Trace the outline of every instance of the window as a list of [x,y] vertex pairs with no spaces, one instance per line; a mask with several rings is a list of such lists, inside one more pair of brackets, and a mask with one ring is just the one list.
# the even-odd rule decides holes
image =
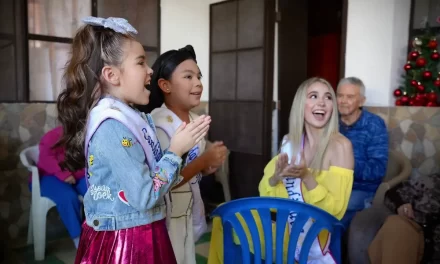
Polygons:
[[160,40],[160,16],[160,0],[141,0],[143,1],[135,0],[97,0],[97,15],[100,17],[122,17],[128,19],[130,23],[138,30],[137,40],[143,45],[146,52],[148,64],[151,67],[159,54]]
[[138,39],[142,44],[147,52],[148,61],[151,65],[159,54],[160,41],[159,37],[160,31],[160,0],[128,0],[124,1],[116,0],[1,0],[0,5],[0,77],[3,81],[0,91],[0,102],[55,101],[62,88],[62,78],[63,70],[69,58],[70,46],[73,36],[78,28],[83,25],[81,19],[89,15],[105,17],[126,17],[139,32]]
[[[430,26],[437,34],[437,39],[440,39],[440,0],[412,0],[411,5],[410,32],[409,30],[409,40],[411,40],[418,35],[423,34],[425,27],[426,21]],[[408,49],[411,50],[412,48],[410,42]]]
[[23,18],[25,9],[23,1],[3,0],[0,3],[0,80],[2,80],[0,88],[0,100],[6,102],[23,101],[28,99],[26,97],[27,93],[26,74],[24,70],[27,58],[25,46],[25,26]]
[[55,101],[62,88],[61,84],[64,64],[68,63],[70,44],[76,30],[82,25],[81,18],[92,15],[92,0],[72,0],[66,1],[44,0],[27,0],[28,8],[28,28],[29,80],[29,101]]

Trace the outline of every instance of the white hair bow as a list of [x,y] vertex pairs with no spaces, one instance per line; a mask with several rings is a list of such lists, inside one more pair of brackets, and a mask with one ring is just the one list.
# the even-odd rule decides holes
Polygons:
[[105,28],[109,28],[115,31],[116,32],[127,35],[127,34],[131,34],[136,35],[138,32],[126,19],[122,18],[118,18],[114,17],[104,18],[88,16],[88,17],[83,18],[82,21],[87,24],[95,26],[101,26]]

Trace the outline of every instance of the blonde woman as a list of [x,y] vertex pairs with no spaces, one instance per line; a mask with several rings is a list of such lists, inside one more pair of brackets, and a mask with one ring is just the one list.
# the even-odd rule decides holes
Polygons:
[[[352,147],[350,141],[338,132],[338,116],[335,93],[332,87],[326,80],[319,78],[311,78],[301,84],[295,96],[291,111],[290,119],[289,134],[284,138],[281,149],[281,154],[273,158],[265,167],[264,174],[259,186],[260,196],[266,196],[288,198],[317,206],[339,219],[343,217],[346,210],[352,189],[354,160]],[[309,263],[336,263],[328,251],[330,239],[328,232],[323,231],[315,241],[309,254]],[[223,237],[221,224],[219,219],[215,219],[213,229],[208,264],[223,263]],[[292,214],[287,221],[292,224],[294,220]],[[286,246],[284,252],[287,256]],[[303,230],[307,233],[307,227]]]

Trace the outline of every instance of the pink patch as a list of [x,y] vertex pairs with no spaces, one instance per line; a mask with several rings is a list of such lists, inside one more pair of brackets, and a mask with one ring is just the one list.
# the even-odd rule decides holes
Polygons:
[[165,185],[165,182],[161,180],[157,177],[154,177],[153,180],[154,190],[155,192],[159,191],[160,188],[164,185]]
[[125,204],[129,206],[129,204],[125,196],[125,194],[123,190],[122,190],[118,192],[118,196],[121,201]]

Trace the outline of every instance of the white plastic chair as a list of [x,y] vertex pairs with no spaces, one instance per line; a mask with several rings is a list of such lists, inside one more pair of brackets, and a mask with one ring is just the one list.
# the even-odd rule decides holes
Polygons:
[[229,156],[230,152],[228,151],[227,157],[225,161],[222,165],[215,173],[215,177],[216,181],[221,183],[222,184],[225,201],[226,202],[230,201],[231,199],[230,189],[229,184]]
[[[231,199],[230,189],[229,182],[229,159],[230,151],[228,151],[227,156],[225,161],[214,174],[215,175],[215,179],[216,181],[221,183],[222,185],[225,201],[226,202],[230,201]],[[208,148],[212,143],[211,141],[207,140],[206,141],[206,148]]]
[[45,256],[46,234],[46,222],[47,212],[56,205],[53,201],[45,197],[42,197],[40,193],[40,185],[38,168],[36,166],[39,156],[39,145],[25,148],[20,154],[21,163],[32,173],[32,197],[29,217],[28,236],[28,244],[34,243],[34,250],[35,260],[38,261],[44,260]]

